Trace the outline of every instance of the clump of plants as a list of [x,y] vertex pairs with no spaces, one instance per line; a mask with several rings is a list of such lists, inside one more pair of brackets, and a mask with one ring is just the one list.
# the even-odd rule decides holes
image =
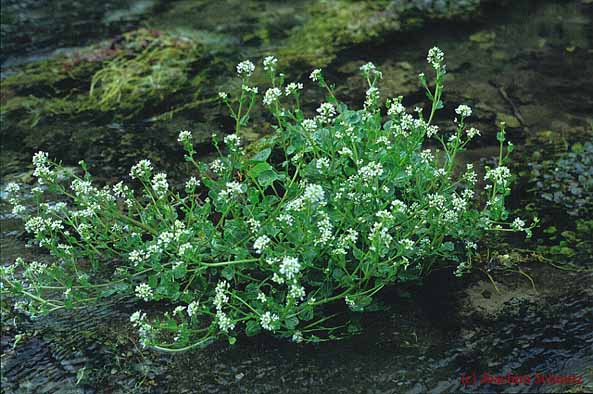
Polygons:
[[[540,201],[537,208],[542,214],[542,234],[537,240],[536,250],[541,254],[541,258],[554,265],[562,263],[563,269],[577,265],[576,270],[583,270],[578,265],[586,265],[593,255],[593,240],[591,236],[593,229],[593,221],[590,217],[593,213],[593,142],[574,143],[568,151],[554,155],[550,158],[538,161],[529,165],[531,170],[531,192],[536,194]],[[566,217],[571,220],[561,220]]]
[[[409,112],[399,97],[382,100],[378,85],[382,73],[370,62],[360,69],[369,86],[362,109],[352,109],[341,103],[319,69],[313,71],[309,77],[328,93],[313,115],[305,113],[300,106],[303,83],[286,81],[276,70],[277,59],[270,56],[263,59],[263,67],[272,82],[261,100],[275,122],[275,132],[254,155],[246,155],[240,137],[260,92],[249,81],[256,66],[247,60],[236,67],[243,86],[238,94],[219,93],[235,122],[235,130],[221,142],[213,140],[220,157],[209,163],[197,161],[190,131],[182,131],[178,137],[186,152],[185,158],[196,170],[181,187],[172,187],[167,174],[158,171],[145,159],[131,168],[132,183],[97,186],[83,161],[84,176],[71,174],[41,151],[32,158],[39,184],[34,190],[39,203],[36,214],[27,216],[18,199],[19,187],[13,184],[9,189],[15,213],[24,215],[25,229],[34,236],[34,242],[55,256],[51,265],[19,260],[2,270],[3,290],[18,298],[17,307],[34,315],[66,308],[77,308],[108,297],[133,296],[147,303],[130,317],[145,345],[168,351],[184,351],[225,337],[233,344],[240,334],[255,335],[265,331],[300,343],[336,339],[355,331],[351,317],[373,306],[374,299],[385,286],[418,280],[435,268],[453,264],[457,277],[470,270],[480,239],[492,232],[525,231],[529,236],[531,227],[518,217],[509,224],[504,202],[509,193],[511,173],[505,165],[513,146],[505,141],[504,126],[499,132],[500,154],[495,168],[487,168],[482,183],[471,165],[462,172],[454,171],[456,155],[481,132],[467,124],[473,110],[464,104],[456,108],[455,132],[446,136],[432,121],[440,107],[446,71],[443,53],[435,47],[427,54],[436,82],[430,87],[423,73],[419,78],[432,105]],[[442,155],[422,147],[429,137],[441,144]],[[47,192],[62,196],[59,203],[42,202]]]
[[571,216],[584,216],[593,213],[593,142],[587,142],[583,144],[575,144],[571,151],[564,153],[559,157],[531,164],[531,172],[534,189],[550,206],[563,209]]
[[[15,95],[8,99],[2,111],[2,116],[25,114],[24,118],[34,125],[44,117],[58,115],[73,115],[91,111],[112,112],[124,117],[132,117],[143,111],[158,110],[166,113],[172,108],[158,109],[164,99],[179,91],[191,87],[194,92],[201,82],[200,75],[193,70],[203,54],[203,47],[193,40],[182,37],[145,29],[140,29],[126,33],[108,47],[97,48],[75,56],[52,59],[33,65],[7,78],[3,83],[3,89],[14,89]],[[49,90],[53,95],[46,97]]]

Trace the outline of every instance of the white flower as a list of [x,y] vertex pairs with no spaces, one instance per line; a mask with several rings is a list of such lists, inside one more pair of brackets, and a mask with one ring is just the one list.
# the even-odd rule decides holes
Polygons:
[[221,311],[217,311],[216,316],[217,323],[219,327],[219,328],[222,332],[226,333],[230,330],[234,329],[235,325],[231,320],[225,313]]
[[5,189],[6,193],[9,195],[13,195],[19,192],[20,191],[20,187],[17,183],[11,182],[9,183],[8,183]]
[[260,318],[260,323],[263,329],[270,331],[274,331],[276,323],[277,322],[279,321],[279,316],[268,311],[267,310]]
[[404,113],[405,113],[405,108],[401,103],[396,101],[397,102],[392,102],[389,108],[387,113],[391,116],[396,115],[400,115]]
[[350,296],[346,296],[344,300],[348,307],[353,308],[356,306],[356,302]]
[[130,322],[135,326],[139,325],[142,321],[146,319],[146,313],[144,313],[140,311],[135,311],[130,317]]
[[277,100],[282,94],[282,93],[279,88],[269,88],[266,92],[263,100],[263,104],[268,106],[272,104],[277,101]]
[[276,57],[272,56],[266,56],[263,61],[264,69],[264,70],[268,71],[272,71],[274,70],[278,60]]
[[403,248],[403,249],[408,251],[413,249],[414,245],[415,245],[414,241],[413,241],[409,239],[401,239],[399,243]]
[[426,131],[426,135],[430,138],[438,133],[439,129],[438,126],[434,125],[431,125],[427,127]]
[[257,94],[258,92],[258,88],[256,87],[251,87],[247,85],[243,84],[241,89],[247,93]]
[[311,119],[304,119],[301,124],[305,131],[310,132],[312,132],[316,130],[317,129],[317,125],[315,121]]
[[218,92],[219,99],[220,97],[222,100],[226,100],[228,98],[228,94],[226,92],[220,91],[222,92]]
[[376,67],[372,62],[368,62],[360,67],[360,69],[365,76],[369,75],[372,72],[376,72]]
[[347,229],[347,235],[344,236],[344,241],[354,243],[357,241],[358,237],[358,233],[356,230],[352,229]]
[[316,111],[319,113],[321,120],[326,121],[330,120],[332,118],[336,115],[336,111],[334,105],[330,103],[322,103],[319,108],[318,107]]
[[179,246],[179,256],[183,256],[188,252],[189,252],[193,251],[193,247],[191,243],[187,242]]
[[192,140],[192,135],[191,131],[185,130],[184,130],[180,132],[178,136],[178,142],[180,142],[182,144],[191,144]]
[[434,68],[436,69],[440,68],[444,60],[444,53],[437,47],[433,47],[428,51],[427,60],[430,65]]
[[302,332],[297,330],[298,331],[295,331],[292,337],[292,341],[296,343],[300,343],[303,341],[303,337]]
[[292,226],[294,222],[294,218],[289,214],[285,213],[284,214],[280,214],[278,217],[278,221],[284,223],[288,226]]
[[274,273],[271,279],[274,282],[278,284],[283,284],[285,282],[284,278],[283,278],[276,273]]
[[280,273],[286,277],[286,279],[291,280],[300,272],[301,266],[297,258],[287,256],[283,258],[283,259],[280,265]]
[[[369,234],[368,238],[370,242],[376,241],[388,248],[392,242],[393,238],[389,233],[389,229],[385,226],[384,226],[382,222],[375,222]],[[369,249],[376,252],[376,248],[373,244]]]
[[51,170],[47,161],[47,153],[43,152],[39,152],[34,156],[33,161],[35,165],[35,168],[33,172],[33,176],[38,177],[38,184],[45,184],[46,180],[53,181],[56,174]]
[[128,258],[134,265],[137,265],[149,259],[150,258],[150,254],[148,252],[140,250],[134,250],[129,253]]
[[366,92],[366,98],[364,103],[365,107],[370,107],[376,103],[379,99],[380,95],[378,88],[371,86]]
[[261,223],[257,220],[253,218],[249,218],[246,222],[247,222],[250,228],[250,231],[255,234],[258,232],[261,227]]
[[43,167],[47,165],[48,157],[48,153],[46,152],[40,151],[35,154],[34,155],[32,161],[36,168],[37,167]]
[[40,217],[31,217],[25,224],[25,231],[29,233],[37,234],[42,232],[45,231],[46,227],[45,221]]
[[226,135],[224,138],[224,142],[231,150],[235,150],[239,147],[240,147],[241,142],[240,137],[235,134],[229,134],[231,135]]
[[304,195],[303,193],[303,198],[313,204],[318,204],[322,206],[325,205],[325,194],[323,188],[319,185],[314,184],[310,184],[305,187]]
[[129,187],[128,186],[123,184],[124,183],[120,181],[112,187],[114,197],[121,198],[123,199],[129,191]]
[[189,193],[193,192],[196,188],[200,186],[201,182],[197,178],[192,176],[186,181],[185,186],[185,190]]
[[71,188],[75,193],[77,195],[86,195],[90,194],[93,189],[91,182],[79,179],[76,179],[72,181]]
[[267,298],[263,292],[259,292],[257,296],[257,300],[262,301],[260,302],[265,303],[267,300]]
[[198,311],[199,307],[199,301],[192,301],[187,307],[187,313],[190,318],[196,315]]
[[302,90],[303,88],[303,84],[301,83],[296,83],[292,82],[288,84],[285,89],[285,95],[288,96],[292,94],[294,94],[298,92],[298,90]]
[[393,219],[393,216],[389,211],[383,210],[376,212],[375,215],[376,216],[381,219],[388,221]]
[[256,239],[253,245],[253,247],[255,250],[256,254],[262,254],[262,253],[266,247],[270,242],[270,238],[265,235],[262,235]]
[[522,231],[525,230],[525,223],[522,219],[518,218],[515,218],[510,227],[518,231]]
[[330,166],[330,161],[328,158],[324,157],[323,157],[316,160],[316,168],[321,171],[328,169]]
[[332,237],[333,226],[331,223],[327,214],[323,213],[323,217],[317,224],[320,235],[314,242],[315,245],[323,245],[327,243]]
[[466,105],[462,104],[455,109],[455,112],[465,118],[471,116],[472,112],[472,108]]
[[226,183],[226,189],[221,191],[219,195],[221,198],[227,200],[242,193],[243,193],[242,186],[239,182],[233,181]]
[[254,65],[251,61],[247,60],[246,60],[239,63],[236,68],[237,72],[240,77],[250,77],[254,71],[255,70],[255,66]]
[[153,168],[151,162],[148,160],[141,160],[131,168],[130,176],[133,178],[142,179],[148,178],[150,175]]
[[477,136],[481,136],[481,134],[479,130],[473,127],[467,130],[466,129],[466,133],[469,139],[471,139],[475,137],[477,134]]
[[213,303],[216,309],[218,310],[222,310],[222,307],[229,301],[229,297],[225,294],[226,292],[229,288],[229,284],[225,280],[221,280],[217,285],[215,291],[215,295]]
[[47,267],[47,264],[43,264],[36,261],[31,261],[28,265],[25,271],[25,274],[30,274],[36,276],[43,274],[43,273]]
[[426,164],[428,164],[434,160],[434,155],[433,155],[431,150],[429,149],[425,149],[420,153],[421,161]]
[[477,250],[477,246],[478,247],[476,243],[472,241],[466,241],[466,248],[468,249],[472,249]]
[[338,152],[340,155],[345,156],[352,156],[353,154],[352,150],[350,148],[346,147],[342,147]]
[[14,204],[12,211],[11,211],[13,215],[18,216],[19,216],[23,215],[26,211],[26,207],[20,204],[16,204],[15,206]]
[[444,207],[446,200],[444,196],[440,194],[436,193],[432,193],[434,194],[430,194],[427,196],[428,202],[429,207],[434,208],[441,210],[445,208]]
[[290,288],[288,295],[288,297],[297,301],[301,301],[304,300],[306,294],[305,291],[304,287],[301,286],[295,283],[293,283]]
[[172,232],[168,231],[164,231],[158,235],[157,242],[158,246],[164,249],[165,249],[172,243],[175,238],[174,234]]
[[167,175],[164,173],[159,173],[155,175],[154,176],[151,183],[153,189],[156,195],[160,198],[166,195],[167,191],[168,191],[169,185],[167,179],[166,180]]
[[175,316],[181,314],[185,311],[186,307],[182,306],[177,306],[173,311],[173,316]]
[[315,82],[319,82],[322,76],[321,73],[321,69],[314,69],[311,73],[309,78],[313,81]]
[[494,169],[488,169],[484,177],[484,180],[489,180],[493,182],[499,183],[505,185],[508,180],[511,176],[510,170],[505,166],[500,166]]
[[359,169],[358,174],[362,179],[367,180],[377,177],[380,177],[383,173],[383,168],[381,164],[376,162],[369,162],[368,164],[364,166]]
[[149,301],[153,295],[153,291],[151,287],[147,284],[143,283],[136,286],[135,289],[136,296],[144,300],[145,301]]
[[223,173],[225,169],[225,165],[224,164],[220,159],[215,159],[217,160],[213,160],[210,164],[210,168],[212,171],[218,175],[222,174]]

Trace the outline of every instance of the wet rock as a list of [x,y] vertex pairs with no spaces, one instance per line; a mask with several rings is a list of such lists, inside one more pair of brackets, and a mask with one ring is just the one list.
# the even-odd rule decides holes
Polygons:
[[12,58],[12,65],[25,55],[37,52],[46,52],[59,48],[83,45],[90,40],[108,34],[116,34],[130,29],[139,22],[139,17],[149,12],[158,1],[146,0],[135,1],[109,0],[98,3],[84,0],[66,3],[54,0],[33,1],[29,0],[2,0],[2,23],[0,33],[1,49],[0,64]]
[[[377,65],[378,69],[383,73],[383,77],[379,83],[381,94],[383,99],[396,97],[401,95],[405,97],[420,90],[417,73],[411,63],[405,62],[400,62],[388,61]],[[367,82],[360,76],[360,67],[366,62],[360,61],[351,61],[339,66],[338,71],[348,75],[345,83],[337,87],[337,91],[340,97],[357,98],[361,98],[368,87]]]
[[521,127],[521,122],[514,116],[509,114],[503,113],[497,113],[496,116],[496,124],[498,125],[503,122],[505,123],[508,128],[517,128]]
[[470,41],[478,44],[480,48],[484,49],[488,49],[494,46],[496,37],[496,32],[492,31],[481,31],[473,34],[469,37]]

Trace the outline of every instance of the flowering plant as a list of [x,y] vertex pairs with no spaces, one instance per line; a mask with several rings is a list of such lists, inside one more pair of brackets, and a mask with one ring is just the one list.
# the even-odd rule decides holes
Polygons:
[[[298,342],[334,339],[353,331],[350,314],[371,308],[374,296],[387,285],[419,279],[439,265],[454,263],[458,277],[469,269],[480,239],[489,231],[531,231],[520,218],[506,226],[505,197],[510,193],[510,173],[505,164],[513,145],[505,142],[504,127],[499,131],[500,153],[497,168],[485,169],[485,202],[476,198],[477,175],[470,164],[460,175],[455,170],[455,157],[480,131],[466,125],[472,109],[465,105],[458,106],[455,132],[446,138],[432,122],[435,112],[443,106],[441,99],[446,70],[442,51],[433,47],[427,57],[437,79],[432,90],[422,73],[419,78],[431,103],[427,118],[420,107],[408,114],[400,97],[386,100],[386,115],[382,111],[378,82],[382,75],[371,62],[360,68],[369,86],[363,108],[356,111],[339,102],[320,70],[314,70],[309,77],[327,92],[327,100],[318,107],[315,116],[307,118],[300,106],[301,83],[285,83],[283,74],[277,74],[275,57],[264,58],[264,69],[271,78],[271,87],[264,93],[263,102],[276,121],[275,132],[252,157],[247,155],[241,145],[241,129],[247,124],[259,90],[248,85],[256,66],[247,60],[236,66],[243,86],[235,99],[225,92],[219,94],[235,121],[235,132],[224,137],[224,147],[213,141],[221,156],[208,164],[196,161],[191,131],[181,131],[179,139],[197,172],[181,188],[172,188],[165,173],[156,173],[150,161],[142,160],[129,172],[137,187],[119,183],[101,188],[95,186],[83,162],[83,177],[67,172],[41,151],[33,157],[39,185],[35,189],[39,204],[37,214],[29,217],[18,200],[19,186],[10,186],[15,213],[25,215],[25,229],[56,258],[48,265],[17,259],[16,264],[2,269],[3,288],[21,299],[18,305],[34,314],[65,308],[82,307],[85,303],[107,297],[133,295],[147,302],[160,301],[167,307],[133,313],[130,320],[138,327],[144,344],[166,351],[180,351],[207,344],[222,336],[234,343],[240,331],[252,336],[263,330]],[[63,197],[63,202],[52,204],[40,202],[44,188]],[[427,137],[441,144],[442,153],[422,148]]]

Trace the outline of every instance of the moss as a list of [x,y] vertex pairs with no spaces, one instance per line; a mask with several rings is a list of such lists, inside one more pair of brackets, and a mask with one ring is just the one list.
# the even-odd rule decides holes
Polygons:
[[406,2],[379,0],[373,1],[330,0],[322,2],[312,2],[307,11],[304,23],[292,29],[279,54],[284,59],[289,62],[299,61],[321,67],[325,66],[332,62],[340,50],[354,45],[371,42],[381,42],[391,33],[399,31],[409,31],[423,26],[427,20],[436,19],[445,19],[473,14],[480,4],[480,0],[454,1],[414,1]]
[[473,34],[469,37],[470,41],[478,44],[481,49],[487,49],[493,47],[495,43],[496,35],[495,31],[482,31]]
[[293,29],[284,46],[280,51],[279,56],[288,61],[300,60],[319,66],[325,66],[331,62],[339,50],[347,46],[379,38],[380,35],[386,31],[399,29],[399,21],[390,15],[382,14],[386,3],[381,1],[373,2],[355,2],[338,0],[316,3],[310,8],[308,19],[304,24]]
[[89,102],[90,106],[105,112],[117,109],[132,115],[142,109],[150,102],[160,102],[168,96],[182,89],[191,83],[191,78],[188,74],[191,64],[201,57],[201,47],[194,42],[187,39],[144,31],[138,31],[126,37],[130,48],[134,51],[131,55],[124,52],[108,62],[103,68],[93,75],[89,91]]
[[503,122],[505,123],[507,127],[512,128],[517,128],[521,127],[521,124],[519,120],[514,116],[509,114],[501,113],[497,113],[496,116],[496,123],[497,125]]
[[197,42],[181,37],[144,29],[140,29],[125,34],[107,47],[91,48],[70,57],[59,57],[27,66],[3,81],[2,92],[3,101],[2,116],[35,125],[43,117],[59,115],[76,115],[87,112],[110,112],[120,118],[130,118],[142,112],[169,112],[175,108],[162,106],[165,99],[185,89],[190,93],[198,90],[201,81],[197,64],[202,57],[203,49]]

